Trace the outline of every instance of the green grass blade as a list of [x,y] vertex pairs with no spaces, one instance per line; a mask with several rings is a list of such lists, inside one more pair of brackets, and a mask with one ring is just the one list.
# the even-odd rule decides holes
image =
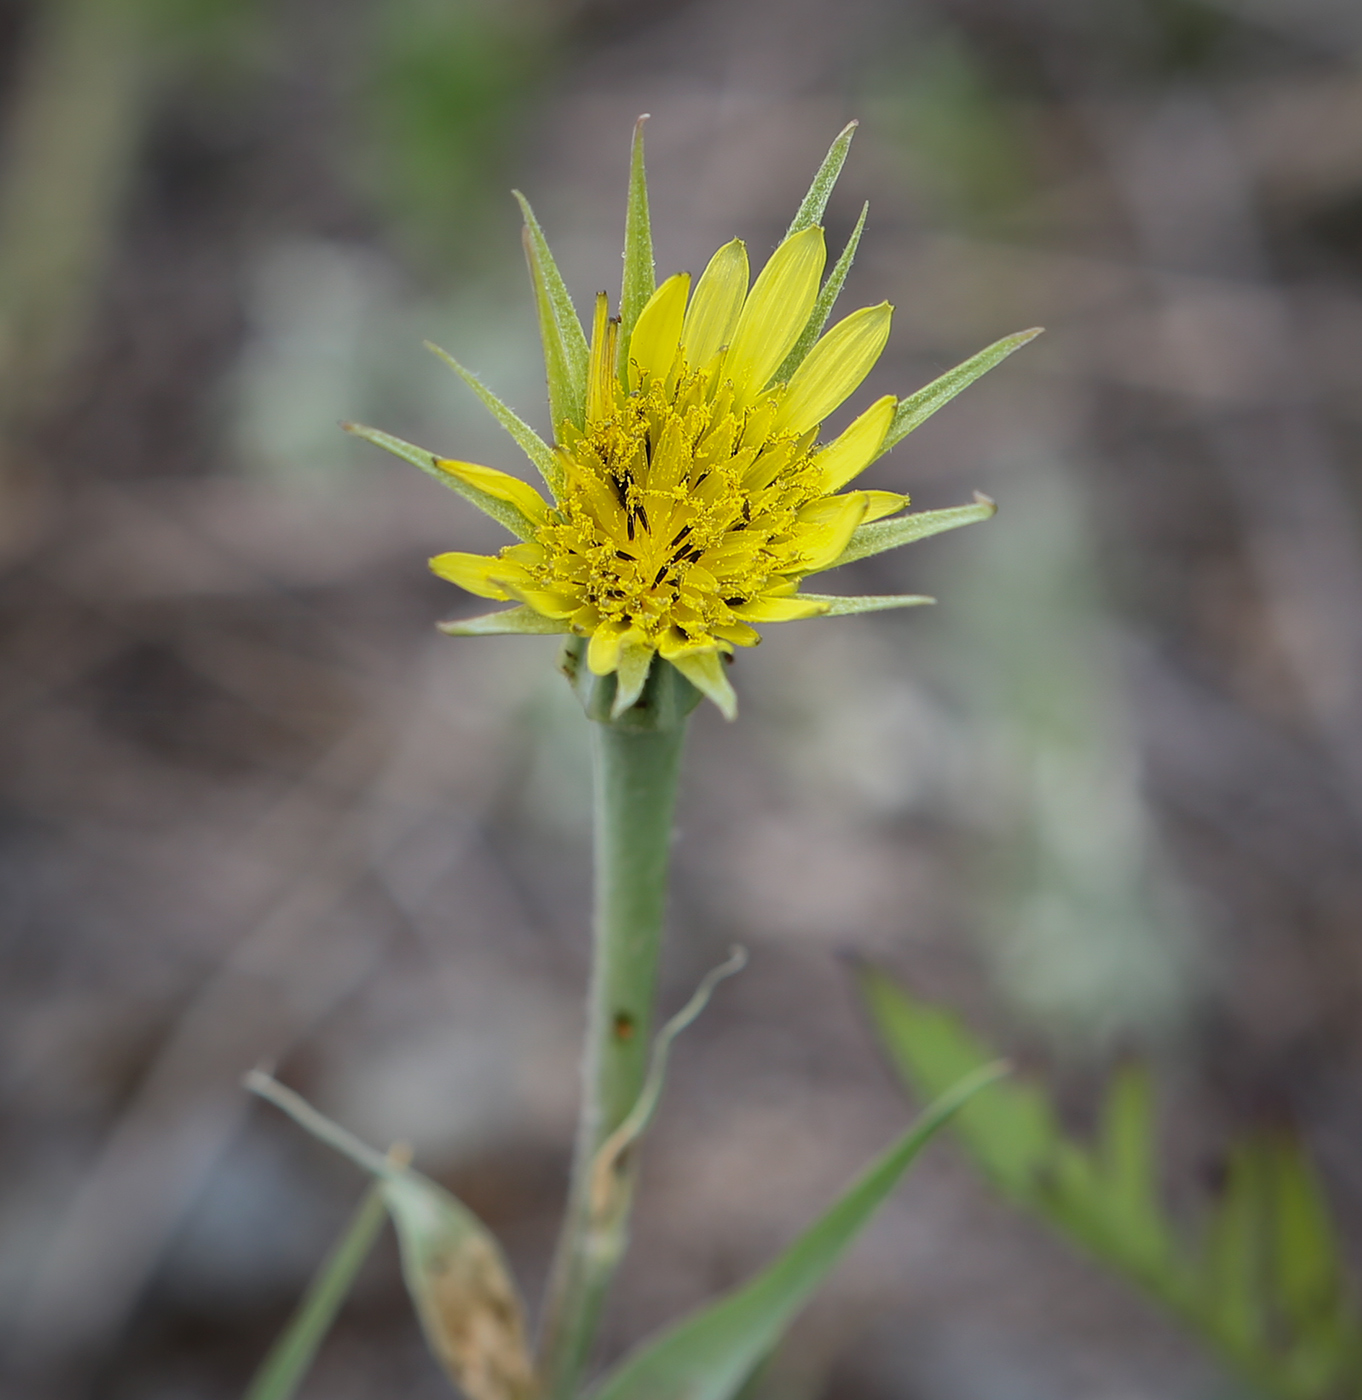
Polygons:
[[621,322],[618,338],[618,368],[621,384],[627,389],[627,372],[629,348],[633,330],[641,311],[655,289],[655,269],[644,155],[643,125],[648,118],[646,114],[639,117],[634,129],[627,200],[623,276],[620,305]]
[[788,238],[821,222],[823,215],[844,163],[858,124],[854,119],[837,135],[785,235]]
[[388,1215],[380,1187],[375,1186],[368,1191],[353,1219],[312,1280],[299,1307],[266,1356],[244,1395],[244,1400],[291,1400],[327,1335],[359,1271],[371,1251]]
[[534,289],[544,353],[553,428],[556,435],[566,419],[581,429],[584,419],[589,351],[582,325],[541,228],[528,202],[520,192],[515,193],[525,220],[524,241]]
[[1033,328],[1000,339],[963,363],[948,371],[917,392],[900,401],[881,448],[881,456],[889,450],[973,382],[1043,332],[1043,328]]
[[664,1332],[630,1356],[594,1392],[593,1400],[730,1400],[769,1352],[936,1131],[973,1096],[1006,1072],[1006,1066],[994,1064],[975,1071],[934,1102],[914,1125],[858,1178],[832,1208],[754,1279]]
[[850,237],[832,270],[820,291],[809,319],[791,351],[773,377],[774,382],[787,382],[819,339],[841,291],[855,256],[868,214],[868,202],[866,202]]
[[997,513],[996,502],[976,491],[974,502],[970,505],[916,513],[859,526],[853,533],[845,551],[829,568],[834,568],[953,529],[987,520]]
[[447,352],[432,342],[426,341],[425,346],[453,370],[478,397],[496,420],[522,449],[557,498],[562,482],[562,471],[551,447],[527,424],[483,384],[479,378],[460,364]]

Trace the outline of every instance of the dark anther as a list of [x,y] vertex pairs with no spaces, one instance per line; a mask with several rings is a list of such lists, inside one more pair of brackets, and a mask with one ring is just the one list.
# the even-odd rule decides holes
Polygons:
[[615,558],[626,561],[636,562],[636,557],[622,550],[615,550]]
[[671,542],[672,547],[679,545],[692,531],[693,525],[687,524],[677,533]]
[[653,581],[652,587],[656,587],[666,575],[670,566],[665,563],[658,571]]

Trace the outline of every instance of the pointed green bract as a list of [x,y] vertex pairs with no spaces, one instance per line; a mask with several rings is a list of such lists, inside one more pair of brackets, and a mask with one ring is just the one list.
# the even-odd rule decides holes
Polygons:
[[317,1271],[299,1307],[263,1361],[245,1393],[244,1400],[291,1400],[300,1386],[388,1217],[380,1188],[371,1187],[342,1237]]
[[524,1334],[523,1307],[495,1239],[474,1215],[446,1190],[403,1164],[381,1154],[326,1117],[292,1091],[259,1070],[246,1075],[246,1086],[287,1113],[296,1123],[373,1175],[398,1235],[404,1278],[433,1356],[469,1400],[530,1400],[536,1386]]
[[599,1385],[591,1400],[730,1400],[780,1339],[804,1305],[901,1179],[908,1167],[937,1130],[975,1094],[1006,1072],[1006,1066],[994,1065],[972,1074],[936,1101],[903,1136],[866,1169],[834,1206],[754,1279],[677,1324],[627,1358]]
[[785,235],[788,238],[821,222],[828,202],[844,163],[858,123],[854,119],[844,127],[832,144],[810,187]]
[[655,270],[644,157],[643,127],[648,118],[646,114],[638,118],[634,130],[627,201],[623,276],[620,305],[620,327],[618,337],[618,371],[621,384],[627,392],[629,387],[627,373],[631,338],[640,313],[655,289]]
[[918,513],[859,526],[853,533],[846,549],[829,568],[834,568],[950,530],[989,519],[997,512],[997,505],[991,499],[976,492],[974,504]]
[[558,495],[562,480],[562,472],[551,447],[528,425],[483,384],[479,378],[464,367],[442,348],[427,340],[425,346],[445,363],[472,389],[498,422],[521,448],[554,494]]
[[511,608],[466,619],[458,619],[437,624],[438,630],[450,636],[481,636],[523,634],[534,635],[561,635],[569,633],[570,627],[566,621],[548,618],[525,604]]
[[932,597],[923,595],[871,595],[853,596],[812,594],[801,590],[798,597],[809,600],[828,603],[828,608],[820,616],[842,616],[933,604],[938,600]]
[[553,429],[556,435],[565,419],[581,429],[584,422],[589,351],[582,325],[540,226],[527,200],[519,191],[514,191],[525,220],[524,239],[535,295],[544,352]]
[[345,423],[341,425],[346,432],[370,442],[415,465],[427,474],[461,496],[522,540],[531,540],[536,532],[536,525],[524,512],[510,502],[499,499],[463,481],[438,467],[439,459],[435,454],[379,430],[355,423]]
[[787,382],[803,362],[820,337],[842,288],[855,256],[868,214],[868,202],[866,202],[850,237],[842,252],[820,291],[806,326],[785,360],[773,377],[774,382]]
[[922,389],[900,401],[881,448],[881,456],[885,453],[974,381],[1042,333],[1043,328],[1033,328],[1001,339],[941,376]]

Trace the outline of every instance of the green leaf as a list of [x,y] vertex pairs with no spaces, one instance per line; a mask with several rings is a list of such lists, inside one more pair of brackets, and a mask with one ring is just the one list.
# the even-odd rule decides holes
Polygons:
[[561,635],[570,632],[568,621],[548,618],[526,605],[522,605],[466,619],[457,619],[437,624],[438,630],[450,636],[478,636],[519,634],[542,635]]
[[524,243],[533,284],[545,359],[551,413],[555,435],[565,420],[583,428],[589,355],[585,333],[541,228],[527,200],[519,191],[514,191],[525,220]]
[[766,1356],[904,1174],[910,1164],[936,1131],[972,1097],[1007,1071],[995,1063],[968,1076],[940,1098],[858,1178],[832,1208],[767,1267],[746,1284],[680,1322],[626,1358],[593,1393],[593,1400],[730,1400]]
[[388,1216],[380,1188],[369,1189],[347,1229],[315,1274],[299,1307],[266,1356],[245,1393],[244,1400],[290,1400],[307,1373]]
[[1273,1281],[1276,1300],[1284,1315],[1304,1331],[1330,1322],[1348,1300],[1344,1271],[1331,1214],[1316,1174],[1296,1141],[1279,1135],[1265,1143],[1266,1166],[1270,1176],[1273,1205]]
[[846,549],[828,568],[834,568],[950,530],[989,519],[997,513],[996,502],[976,491],[974,502],[970,505],[916,513],[859,526],[853,533]]
[[901,440],[982,375],[1043,332],[1043,328],[1033,328],[1001,339],[900,402],[880,450],[880,456],[888,452]]
[[[1211,1345],[1259,1391],[1283,1400],[1327,1400],[1362,1393],[1362,1325],[1356,1295],[1346,1280],[1326,1202],[1298,1145],[1291,1138],[1253,1138],[1234,1147],[1225,1183],[1195,1250],[1181,1243],[1188,1231],[1172,1222],[1160,1200],[1157,1179],[1152,1089],[1144,1071],[1128,1066],[1117,1073],[1106,1096],[1096,1151],[1062,1134],[1048,1099],[1026,1084],[991,1085],[962,1110],[954,1127],[972,1157],[1003,1193],[1065,1233],[1097,1259],[1147,1290]],[[859,973],[871,1015],[894,1064],[912,1091],[928,1097],[953,1075],[993,1054],[953,1014],[914,998],[872,967]]]
[[1104,1101],[1097,1160],[1099,1178],[1094,1181],[1094,1190],[1101,1195],[1101,1230],[1108,1238],[1108,1247],[1118,1252],[1132,1264],[1157,1275],[1172,1266],[1173,1245],[1160,1206],[1157,1175],[1153,1088],[1147,1069],[1133,1062],[1122,1066],[1113,1079]]
[[382,431],[359,424],[346,422],[341,425],[345,432],[370,442],[415,465],[427,474],[461,496],[522,540],[529,540],[535,537],[536,526],[524,512],[510,502],[499,499],[465,482],[439,467],[439,459],[435,454]]
[[847,596],[814,594],[801,591],[798,597],[814,601],[825,602],[830,606],[819,616],[840,616],[880,611],[936,603],[936,598],[922,595],[879,595]]
[[627,200],[623,276],[620,305],[621,322],[617,341],[617,358],[620,381],[626,391],[629,348],[633,330],[640,313],[655,289],[655,270],[644,156],[643,125],[649,117],[645,113],[636,121],[631,151],[630,176]]
[[476,394],[498,422],[522,449],[557,498],[562,484],[562,470],[551,447],[527,424],[495,395],[475,376],[438,345],[427,340],[425,347],[446,363]]
[[785,235],[787,239],[821,222],[826,207],[844,163],[858,123],[854,119],[837,135]]
[[[997,1059],[993,1051],[966,1029],[956,1015],[913,997],[874,966],[862,965],[857,976],[875,1028],[895,1067],[918,1095],[932,1099],[963,1076]],[[987,1087],[958,1115],[954,1129],[996,1185],[1020,1200],[1034,1200],[1040,1174],[1053,1158],[1059,1130],[1047,1102],[1032,1086],[1008,1082]]]
[[276,1105],[307,1130],[373,1175],[398,1235],[404,1278],[431,1350],[451,1380],[472,1400],[530,1400],[536,1386],[526,1344],[522,1305],[495,1239],[460,1201],[428,1178],[382,1155],[315,1110],[305,1100],[261,1071],[253,1071],[245,1080],[247,1087]]
[[868,214],[867,201],[849,239],[818,295],[808,321],[795,344],[773,377],[773,382],[783,383],[788,381],[807,356],[820,337],[842,288],[855,256]]
[[1265,1309],[1263,1282],[1265,1256],[1263,1183],[1260,1160],[1250,1144],[1241,1144],[1231,1153],[1225,1187],[1209,1221],[1202,1260],[1201,1280],[1206,1318],[1228,1348],[1239,1352],[1250,1351],[1263,1328]]

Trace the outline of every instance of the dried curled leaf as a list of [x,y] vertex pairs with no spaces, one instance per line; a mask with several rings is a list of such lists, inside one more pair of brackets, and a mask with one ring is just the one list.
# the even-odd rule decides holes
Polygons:
[[373,1149],[308,1105],[301,1097],[259,1070],[247,1076],[246,1087],[272,1102],[302,1126],[374,1176],[398,1234],[404,1277],[430,1348],[450,1379],[472,1400],[529,1400],[537,1388],[526,1341],[523,1306],[495,1238],[464,1205],[433,1181]]
[[471,1400],[524,1400],[534,1393],[534,1378],[526,1343],[523,1310],[498,1245],[481,1224],[457,1199],[423,1176],[410,1170],[392,1175],[382,1182],[383,1195],[399,1235],[404,1276],[430,1347],[445,1370]]

